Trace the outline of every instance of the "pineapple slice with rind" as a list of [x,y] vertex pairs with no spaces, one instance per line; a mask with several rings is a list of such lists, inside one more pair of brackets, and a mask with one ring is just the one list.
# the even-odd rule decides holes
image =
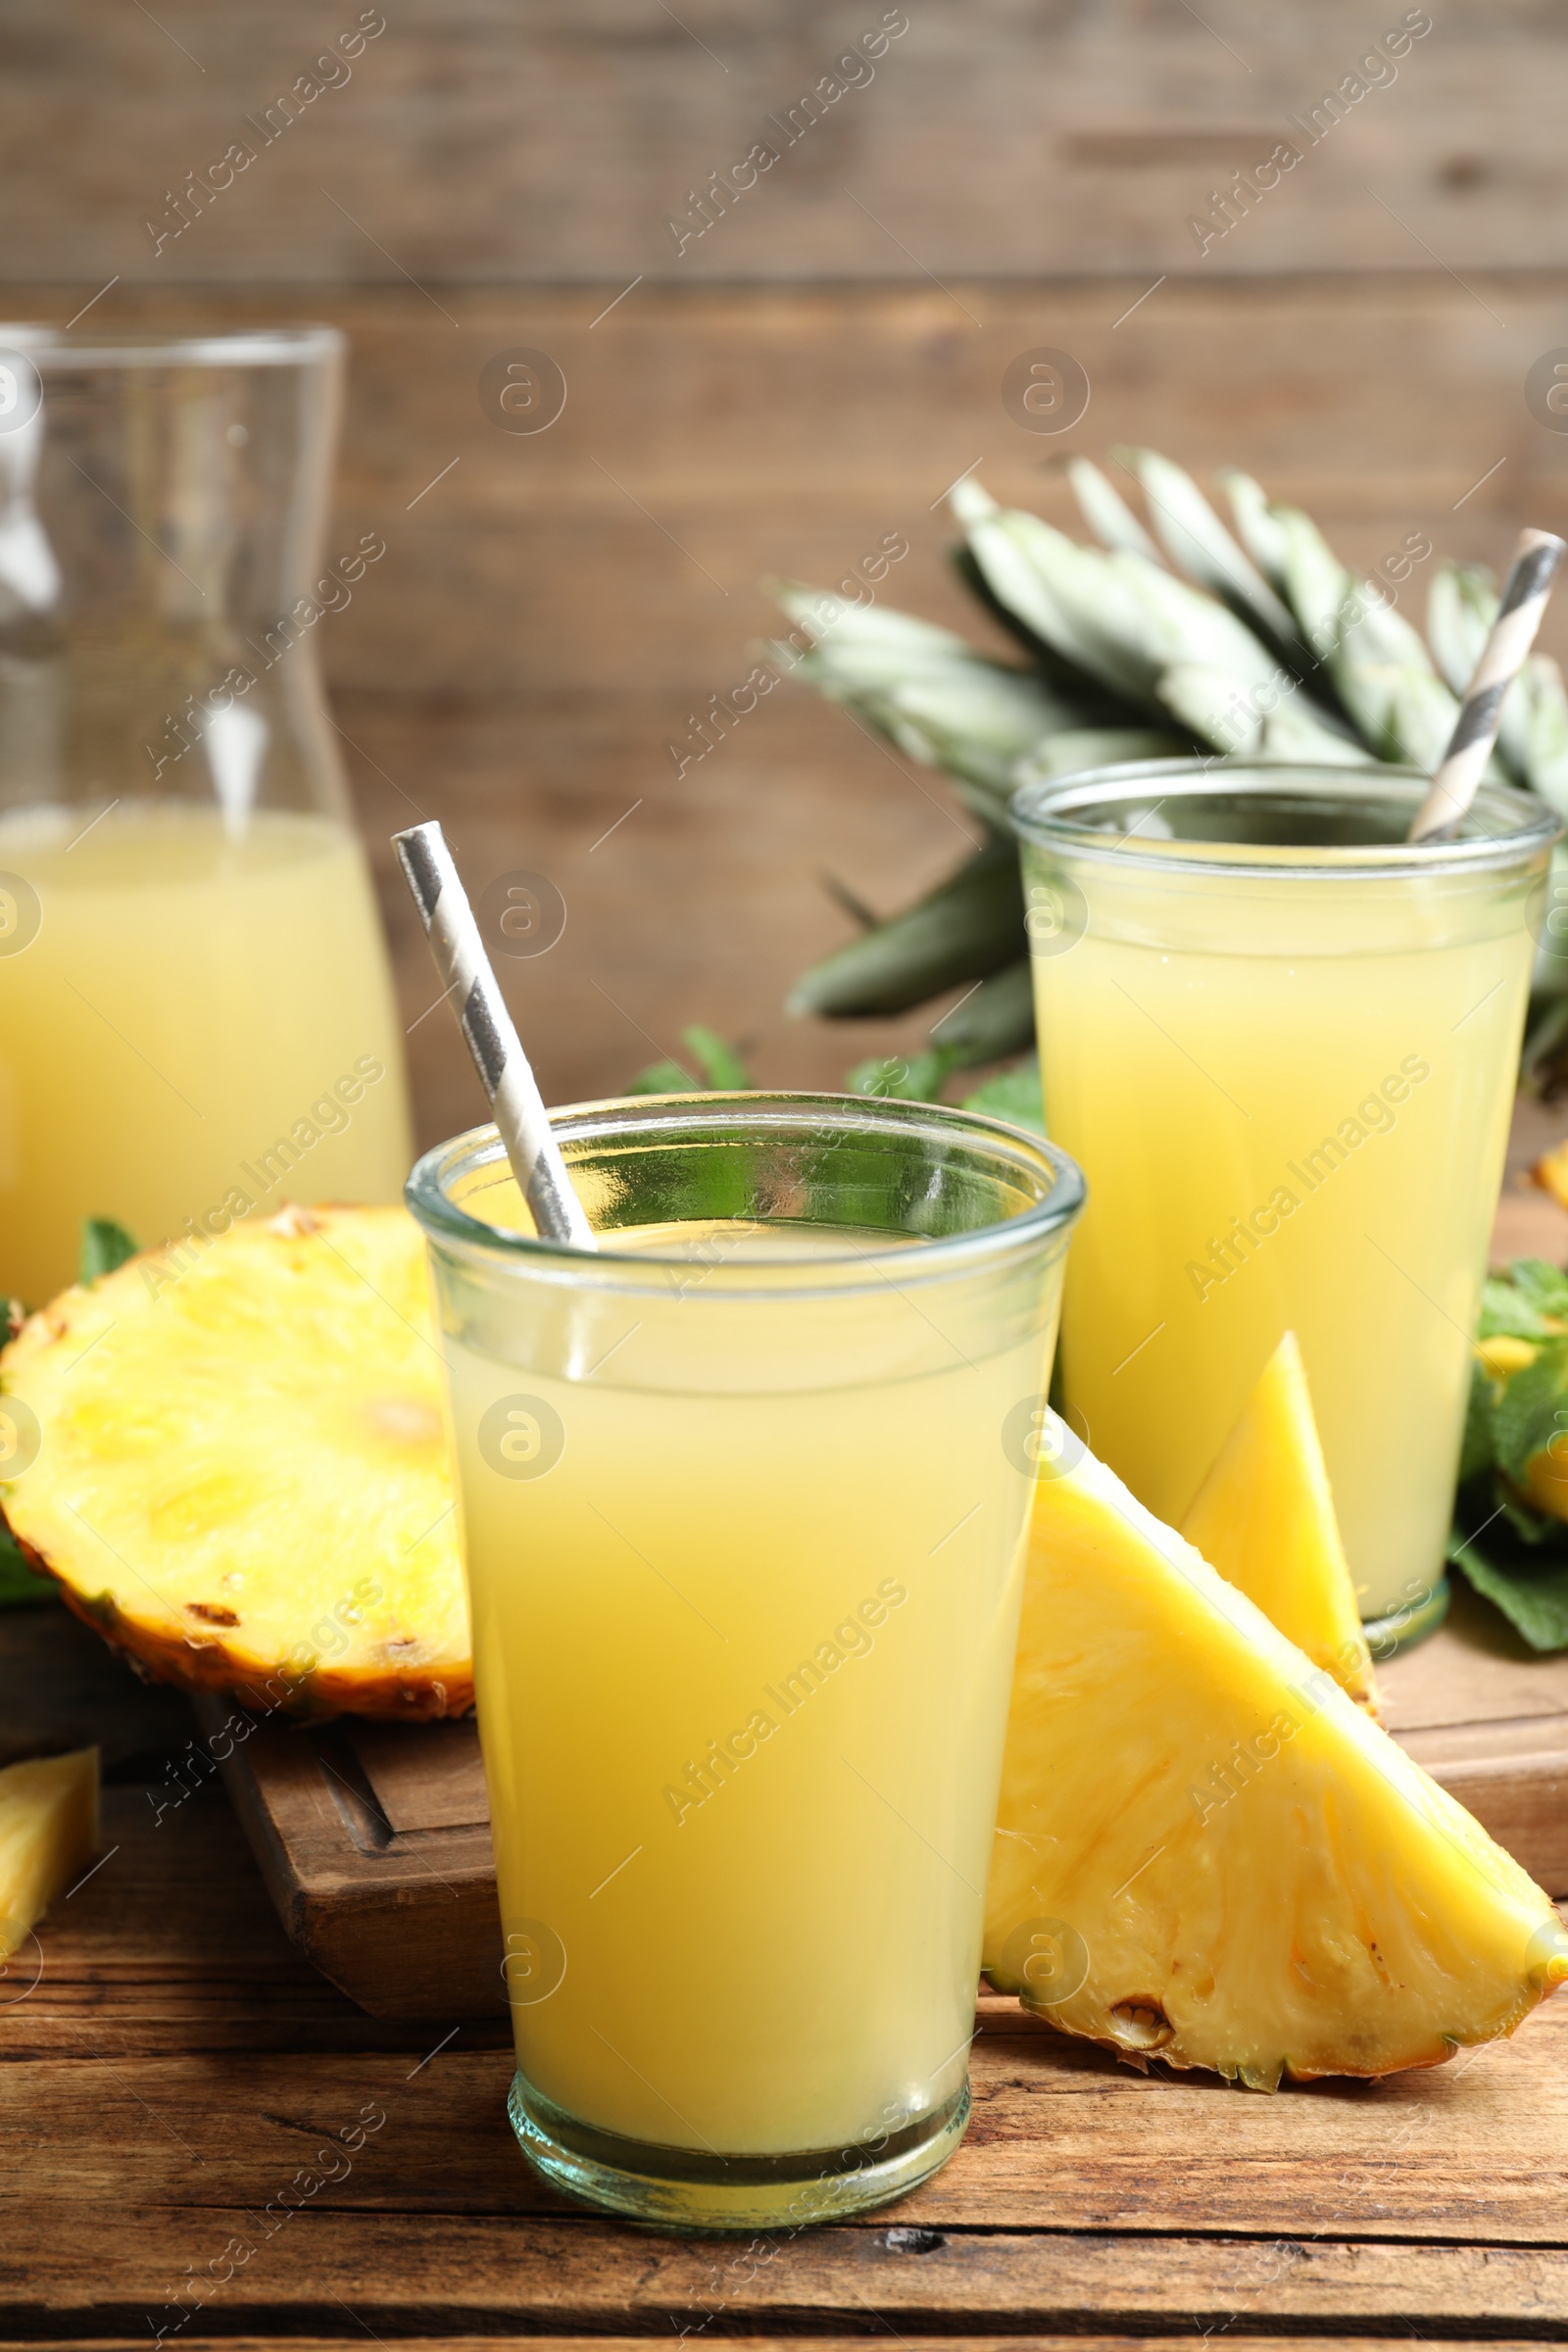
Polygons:
[[1182,1523],[1181,1534],[1212,1567],[1258,1605],[1273,1625],[1318,1665],[1326,1668],[1358,1704],[1378,1712],[1372,1663],[1339,1529],[1298,1340],[1287,1331],[1259,1378]]
[[1250,1602],[1063,1432],[1060,1473],[1038,1486],[988,1904],[985,1970],[1057,2027],[1132,2057],[1210,2069],[1258,2089],[1334,2073],[1369,2077],[1442,2062],[1457,2048],[1508,2034],[1568,1972],[1568,1938],[1549,1900],[1503,1851]]
[[19,1952],[34,1926],[79,1875],[88,1868],[99,1846],[99,1750],[93,1747],[61,1755],[22,1761],[0,1771],[0,1963]]
[[0,1386],[32,1415],[39,1439],[35,1460],[0,1492],[5,1514],[26,1556],[59,1579],[68,1602],[153,1678],[236,1692],[250,1706],[416,1719],[463,1713],[472,1704],[471,1659],[424,1243],[404,1208],[326,1206],[238,1224],[201,1255],[148,1252],[33,1315],[0,1360]]

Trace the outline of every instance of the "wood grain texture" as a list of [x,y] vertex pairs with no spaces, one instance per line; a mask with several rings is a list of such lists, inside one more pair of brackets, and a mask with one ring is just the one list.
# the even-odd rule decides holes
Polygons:
[[[832,586],[889,532],[909,543],[881,587],[886,600],[987,637],[947,568],[943,489],[974,464],[993,488],[1079,530],[1059,470],[1064,455],[1154,440],[1203,475],[1230,460],[1317,514],[1348,560],[1372,565],[1413,530],[1464,559],[1503,560],[1520,519],[1568,528],[1568,439],[1541,428],[1521,399],[1524,369],[1561,334],[1566,279],[1523,274],[1467,282],[1434,278],[1170,283],[1116,325],[1148,281],[955,284],[972,318],[939,287],[638,289],[595,325],[602,299],[589,291],[451,289],[446,318],[416,289],[111,290],[92,320],[236,324],[307,308],[345,326],[354,350],[331,551],[379,530],[389,552],[318,633],[343,745],[392,931],[422,1143],[471,1123],[480,1099],[428,982],[427,955],[385,846],[391,830],[425,812],[443,818],[471,885],[516,868],[546,872],[566,897],[568,926],[557,949],[503,975],[552,1101],[616,1093],[640,1065],[679,1053],[682,1026],[704,1020],[751,1041],[760,1077],[786,1086],[837,1085],[853,1061],[916,1046],[941,1006],[901,1022],[803,1023],[780,1009],[793,975],[849,933],[819,879],[832,870],[877,908],[894,907],[964,855],[967,822],[939,779],[861,735],[845,716],[785,681],[700,758],[692,720],[744,679],[778,613],[757,584],[771,572]],[[1045,341],[1077,351],[1094,380],[1089,415],[1057,441],[1027,434],[1004,412],[998,387],[1010,358]],[[569,382],[567,408],[547,433],[513,437],[482,414],[475,386],[488,357],[522,344],[553,351]],[[38,290],[34,307],[64,322],[103,280]],[[1558,601],[1547,638],[1568,651],[1568,606]],[[1421,615],[1424,565],[1404,602]]]
[[[939,2178],[901,2204],[899,2220],[939,2229],[1229,2234],[1266,2239],[1284,2233],[1394,2243],[1456,2240],[1552,2252],[1563,2261],[1560,2194],[1568,2144],[1567,2032],[1558,2007],[1538,2013],[1513,2040],[1387,2083],[1298,2086],[1264,2099],[1202,2077],[1139,2076],[1094,2046],[998,2023],[976,2039],[971,2059],[974,2118],[961,2148]],[[484,2044],[479,2027],[430,2028],[423,2050],[120,2054],[106,2062],[86,2026],[76,2063],[19,2059],[0,2070],[9,2185],[36,2168],[61,2226],[88,2217],[111,2183],[147,2212],[262,2204],[370,2101],[389,2117],[341,2179],[303,2197],[312,2219],[336,2210],[501,2218],[564,2210],[516,2152],[504,2112],[513,2054]]]
[[[1553,2340],[1568,2332],[1568,2261],[1560,2219],[1568,2153],[1568,2003],[1547,2005],[1510,2041],[1383,2084],[1322,2083],[1257,2098],[1198,2077],[1142,2076],[987,1994],[972,2056],[976,2120],[955,2162],[917,2196],[864,2224],[753,2246],[649,2237],[566,2209],[524,2166],[504,2121],[511,2054],[499,2021],[402,2025],[362,2016],[291,1953],[216,1779],[169,1808],[169,1773],[108,1792],[104,1865],[42,1924],[36,1982],[0,1978],[0,2340],[95,2344],[147,2342],[161,2326],[194,2341],[675,2335],[1135,2338],[1199,2332]],[[0,1672],[24,1655],[0,1624]]]
[[[8,2328],[25,2338],[148,2336],[199,2299],[191,2276],[253,2249],[243,2268],[206,2298],[205,2327],[244,2335],[444,2336],[465,2331],[560,2335],[834,2335],[858,2325],[859,2337],[1110,2332],[1141,2337],[1219,2331],[1559,2339],[1568,2321],[1568,2257],[1556,2250],[1461,2245],[1362,2244],[1307,2232],[1263,2240],[1127,2232],[947,2231],[921,2196],[873,2228],[828,2230],[748,2257],[738,2271],[726,2246],[651,2239],[590,2220],[533,2217],[484,2219],[314,2209],[279,2227],[272,2244],[246,2209],[214,2205],[179,2212],[118,2204],[111,2230],[96,2217],[63,2214],[24,2264],[15,2239],[0,2255]],[[304,2141],[259,2194],[287,2187]]]
[[[412,275],[437,292],[481,278],[628,281],[638,270],[690,280],[999,273],[1198,270],[1216,275],[1334,267],[1484,269],[1554,261],[1566,174],[1558,130],[1568,92],[1561,15],[1538,0],[1456,0],[1382,79],[1229,234],[1201,253],[1186,222],[1238,169],[1252,169],[1406,12],[1341,1],[1260,12],[1218,0],[1198,15],[1171,0],[1022,8],[1013,0],[890,12],[908,26],[810,126],[772,128],[885,14],[880,0],[693,0],[675,15],[641,0],[541,0],[511,10],[487,0],[405,0],[377,15],[387,28],[346,63],[341,36],[362,20],[358,0],[224,13],[200,0],[172,0],[154,15],[84,0],[66,18],[40,0],[20,0],[9,14],[5,210],[22,276],[136,274],[150,283],[249,278],[313,282]],[[762,140],[779,160],[682,250],[664,223]],[[156,246],[170,194],[202,179],[236,141],[255,157],[224,191],[196,196],[184,231]],[[265,112],[312,73],[324,87],[287,127]]]
[[[760,581],[776,572],[831,586],[889,531],[911,546],[882,583],[882,599],[980,632],[973,604],[948,575],[944,490],[964,470],[1084,535],[1060,470],[1065,457],[1153,442],[1205,477],[1224,463],[1250,467],[1273,493],[1308,505],[1350,562],[1374,565],[1407,532],[1424,529],[1442,554],[1498,562],[1523,514],[1549,525],[1568,518],[1568,436],[1544,428],[1524,406],[1525,370],[1564,333],[1564,275],[1515,272],[1465,286],[1431,275],[1227,284],[1170,281],[1117,324],[1148,279],[956,284],[974,317],[939,287],[638,289],[605,318],[591,290],[462,288],[446,319],[410,287],[180,291],[171,298],[120,284],[91,313],[94,322],[219,326],[309,312],[344,327],[353,349],[330,553],[376,529],[389,551],[318,636],[335,689],[432,697],[571,696],[581,719],[624,693],[654,696],[650,771],[674,772],[663,744],[685,734],[688,714],[746,675],[751,639],[779,625]],[[1078,425],[1054,438],[1027,432],[1003,408],[1001,378],[1012,358],[1043,343],[1067,347],[1091,376],[1092,402]],[[481,411],[477,385],[486,361],[520,344],[544,348],[566,375],[567,406],[547,431],[514,436]],[[35,289],[29,307],[64,323],[101,281]],[[1430,564],[1414,571],[1401,607],[1423,614]],[[1568,648],[1568,617],[1552,612],[1553,644]],[[744,753],[748,721],[722,758]]]
[[[1150,2341],[1149,2335],[1090,2332],[1056,2335],[1025,2330],[1004,2333],[942,2333],[945,2352],[998,2352],[1004,2344],[1012,2352],[1127,2352]],[[538,2335],[510,2332],[503,2324],[492,2332],[470,2335],[421,2332],[418,2339],[425,2352],[505,2352],[505,2348],[538,2343]],[[242,2332],[218,2335],[185,2330],[180,2339],[183,2352],[261,2352],[278,2339]],[[628,2352],[646,2345],[646,2336],[556,2334],[552,2329],[549,2340],[555,2352]],[[345,2341],[364,2346],[366,2334],[347,2312],[339,2318],[343,2335],[293,2334],[287,2339],[291,2352],[340,2352]],[[861,2334],[811,2332],[816,2352],[862,2352],[866,2337],[887,2331],[875,2314]],[[63,2335],[46,2339],[61,2352],[89,2341],[97,2352],[145,2352],[146,2338]],[[1322,2352],[1323,2335],[1299,2333],[1269,2326],[1270,2352]],[[1387,2336],[1344,2334],[1336,2330],[1332,2338],[1338,2352],[1385,2352]],[[754,2352],[776,2352],[776,2346],[800,2344],[800,2336],[761,2333],[750,2328],[738,2340]],[[1492,2352],[1518,2352],[1536,2337],[1487,2336]],[[1436,2352],[1447,2352],[1450,2345],[1475,2341],[1472,2336],[1429,2336],[1420,2339]],[[16,2339],[0,2335],[0,2352],[17,2352]],[[845,2313],[840,2324],[850,2326],[855,2314]]]
[[[430,1756],[434,1821],[421,1819],[407,1790],[422,1781],[421,1744],[399,1740],[397,1727],[370,1727],[368,1756],[391,1759],[384,1776],[390,1791],[403,1788],[402,1823],[391,1819],[351,1724],[310,1731],[277,1723],[261,1724],[236,1742],[234,1715],[222,1698],[205,1693],[193,1702],[196,1718],[220,1770],[279,1918],[292,1940],[334,1984],[378,2016],[462,2018],[506,2014],[502,1934],[476,1734],[471,1726],[441,1727]],[[479,1809],[452,1806],[454,1788],[478,1785]],[[454,1734],[463,1770],[453,1783]]]

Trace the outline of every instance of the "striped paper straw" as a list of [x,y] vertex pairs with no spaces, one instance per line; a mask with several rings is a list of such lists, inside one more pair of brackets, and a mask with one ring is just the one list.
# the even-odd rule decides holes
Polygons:
[[482,944],[478,928],[438,822],[430,821],[393,836],[394,845],[448,995],[456,999],[461,1026],[483,1084],[515,1179],[542,1236],[563,1245],[594,1251],[598,1242],[571,1185],[540,1094]]
[[1521,534],[1494,621],[1471,680],[1442,762],[1407,837],[1413,844],[1447,841],[1455,835],[1479,786],[1497,734],[1503,699],[1524,664],[1536,637],[1565,545],[1561,537],[1529,528]]

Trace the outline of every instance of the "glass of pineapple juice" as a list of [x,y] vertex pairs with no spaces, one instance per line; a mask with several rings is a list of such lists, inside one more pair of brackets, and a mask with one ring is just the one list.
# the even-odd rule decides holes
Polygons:
[[1364,1616],[1393,1633],[1441,1614],[1452,1493],[1469,1388],[1471,1341],[1503,1162],[1525,1008],[1557,816],[1508,787],[1485,785],[1455,843],[1410,849],[1403,838],[1429,779],[1395,767],[1259,766],[1179,760],[1105,769],[1020,792],[1012,807],[1023,854],[1048,1130],[1083,1164],[1092,1194],[1065,1289],[1061,1366],[1074,1429],[1159,1517],[1177,1523],[1285,1330],[1300,1342],[1342,1530]]
[[490,1126],[426,1154],[407,1196],[429,1238],[443,1337],[517,2067],[510,2113],[524,2153],[556,2184],[610,2209],[671,2228],[781,2228],[858,2211],[903,2193],[940,2166],[963,2132],[982,1918],[1038,1445],[1066,1245],[1083,1188],[1066,1155],[999,1123],[942,1107],[851,1098],[733,1094],[611,1102],[552,1114],[554,1128],[603,1246],[591,1255],[537,1239]]

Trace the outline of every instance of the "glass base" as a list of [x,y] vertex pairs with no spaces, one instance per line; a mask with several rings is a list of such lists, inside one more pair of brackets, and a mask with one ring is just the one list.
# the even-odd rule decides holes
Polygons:
[[1443,1624],[1448,1612],[1451,1593],[1448,1578],[1446,1571],[1419,1601],[1408,1604],[1381,1617],[1364,1621],[1363,1629],[1374,1663],[1386,1663],[1425,1640]]
[[509,2094],[507,2112],[527,2161],[556,2188],[596,2208],[654,2229],[698,2233],[795,2229],[842,2220],[899,2199],[928,2179],[949,2159],[964,2133],[971,2106],[967,2081],[945,2105],[873,2148],[862,2146],[767,2157],[726,2156],[623,2138],[576,2122],[528,2084],[518,2072]]

